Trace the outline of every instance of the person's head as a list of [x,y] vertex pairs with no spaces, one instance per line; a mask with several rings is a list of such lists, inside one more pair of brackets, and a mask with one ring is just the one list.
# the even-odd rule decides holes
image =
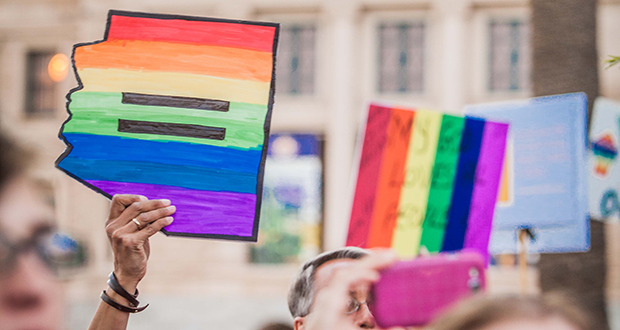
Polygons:
[[553,294],[542,296],[529,297],[515,296],[507,296],[490,298],[484,296],[464,301],[452,310],[443,315],[431,325],[430,330],[518,330],[522,329],[535,330],[592,330],[589,318],[570,297],[558,294]]
[[40,256],[41,251],[39,242],[53,226],[53,213],[34,184],[24,176],[24,170],[26,159],[24,152],[10,140],[0,134],[0,321],[3,330],[24,329],[59,329],[63,314],[61,288],[53,273]]
[[[323,253],[305,262],[298,273],[293,279],[288,298],[288,302],[289,310],[294,319],[294,326],[295,330],[299,330],[304,329],[305,319],[312,311],[315,295],[330,282],[335,270],[341,267],[347,266],[355,260],[364,257],[370,253],[360,248],[348,247],[341,249]],[[368,298],[368,288],[362,287],[351,292],[351,302],[348,308],[350,312],[349,316],[353,324],[360,328],[366,328],[370,329],[375,328],[375,321],[366,303]]]

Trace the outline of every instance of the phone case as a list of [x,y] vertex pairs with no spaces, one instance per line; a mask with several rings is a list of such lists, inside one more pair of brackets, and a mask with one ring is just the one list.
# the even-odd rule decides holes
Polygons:
[[462,299],[485,289],[485,269],[483,259],[478,253],[466,251],[458,253],[443,254],[415,259],[410,261],[400,262],[381,272],[381,278],[372,288],[373,300],[370,306],[372,312],[378,325],[383,328],[398,326],[418,326],[427,324],[439,313]]

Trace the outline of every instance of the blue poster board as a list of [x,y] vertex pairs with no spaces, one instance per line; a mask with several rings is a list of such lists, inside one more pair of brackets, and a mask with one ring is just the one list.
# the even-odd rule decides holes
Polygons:
[[617,163],[620,131],[620,103],[604,98],[597,98],[594,105],[589,137],[590,141],[588,153],[589,195],[589,206],[591,216],[595,219],[619,221],[620,217],[620,204],[618,197],[620,186],[620,168]]
[[464,110],[467,114],[497,121],[503,121],[510,124],[506,161],[491,235],[490,252],[496,254],[517,252],[518,229],[529,228],[534,236],[528,247],[528,252],[575,252],[588,250],[590,245],[586,163],[587,96],[582,93],[575,93],[530,99],[531,100],[469,106]]

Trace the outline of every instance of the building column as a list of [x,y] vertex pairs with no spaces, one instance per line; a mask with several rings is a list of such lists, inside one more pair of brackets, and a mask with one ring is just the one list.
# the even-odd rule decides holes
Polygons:
[[440,53],[442,57],[441,64],[441,84],[440,95],[441,99],[440,104],[442,110],[452,113],[459,113],[465,102],[465,92],[467,84],[465,82],[465,66],[467,62],[468,53],[466,49],[468,32],[467,19],[470,7],[470,0],[437,0],[432,3],[440,22],[439,26],[440,34],[441,49]]
[[329,21],[328,26],[329,44],[329,65],[331,69],[328,76],[329,84],[329,110],[326,128],[325,177],[325,196],[324,249],[329,250],[342,247],[345,242],[349,219],[350,182],[352,169],[352,159],[354,151],[354,143],[355,125],[352,119],[352,77],[353,71],[352,60],[355,56],[354,52],[355,22],[356,7],[339,1],[334,1],[326,8]]

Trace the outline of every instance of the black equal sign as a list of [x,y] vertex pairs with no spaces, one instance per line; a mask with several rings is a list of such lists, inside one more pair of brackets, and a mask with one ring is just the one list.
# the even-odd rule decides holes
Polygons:
[[[222,127],[215,127],[199,125],[155,122],[119,119],[118,124],[118,131],[129,133],[165,135],[201,138],[219,140],[224,140],[226,129]],[[181,108],[225,112],[229,111],[230,102],[226,101],[207,99],[186,97],[143,94],[135,93],[122,93],[122,104],[129,104],[147,106],[157,106]]]

